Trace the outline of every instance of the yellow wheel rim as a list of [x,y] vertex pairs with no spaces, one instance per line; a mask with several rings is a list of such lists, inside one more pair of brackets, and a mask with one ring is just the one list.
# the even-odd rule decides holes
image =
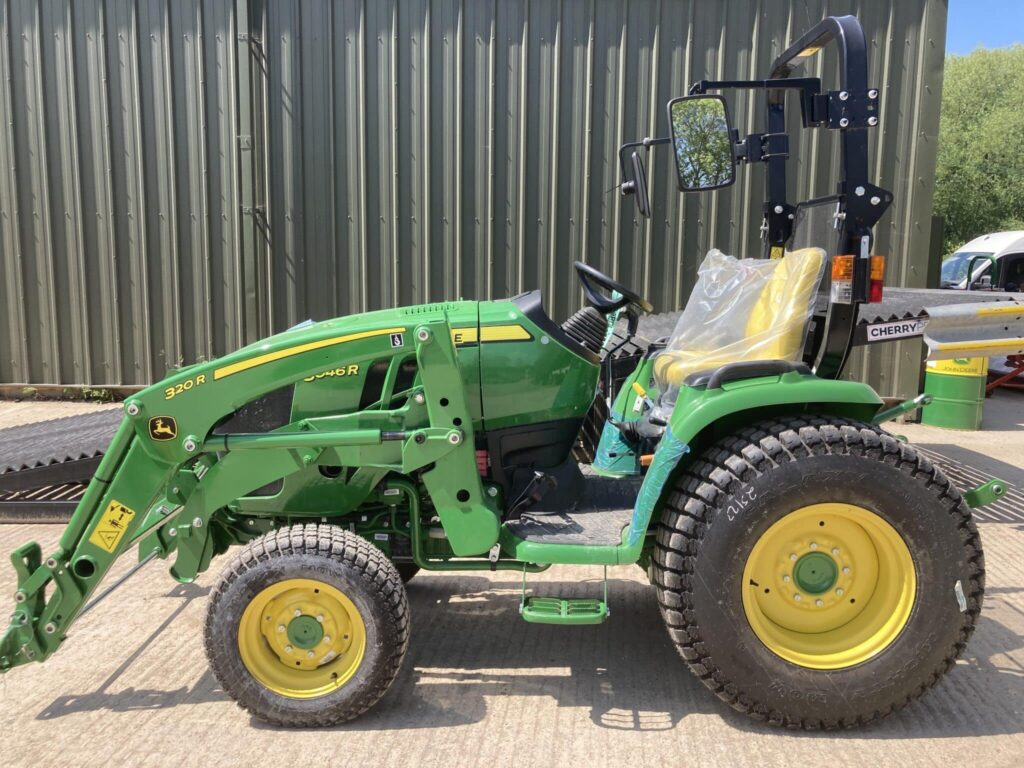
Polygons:
[[878,515],[860,506],[838,503],[823,503],[803,507],[777,520],[756,542],[746,562],[743,575],[743,609],[752,630],[766,647],[785,660],[812,669],[842,669],[864,662],[884,650],[895,640],[909,619],[916,593],[915,567],[908,548],[899,533]]
[[306,699],[328,694],[345,684],[359,668],[366,649],[366,628],[358,609],[344,593],[327,583],[309,579],[288,579],[276,583],[262,590],[247,606],[239,623],[238,642],[241,659],[248,670],[258,682],[275,693],[291,698]]

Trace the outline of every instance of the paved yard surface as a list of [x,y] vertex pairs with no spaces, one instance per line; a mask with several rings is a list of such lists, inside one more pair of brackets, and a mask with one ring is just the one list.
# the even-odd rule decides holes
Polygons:
[[[841,733],[788,733],[754,723],[722,706],[685,669],[668,640],[644,576],[635,566],[610,570],[612,619],[598,628],[563,628],[526,625],[517,615],[519,579],[505,574],[460,576],[421,574],[409,585],[414,627],[409,655],[398,681],[382,702],[361,720],[326,732],[274,730],[250,718],[225,697],[208,670],[200,642],[205,599],[219,564],[192,586],[173,583],[162,564],[152,564],[77,624],[61,650],[45,664],[20,668],[0,679],[0,764],[14,766],[221,766],[298,763],[304,766],[557,766],[809,765],[934,765],[1021,766],[1024,758],[1024,511],[1016,500],[980,524],[989,570],[985,609],[965,659],[922,701],[871,728]],[[1024,397],[1005,394],[989,403],[985,432],[967,435],[911,425],[893,427],[916,443],[1024,487]],[[564,566],[531,579],[540,592],[580,595],[599,592],[599,570]],[[48,552],[60,534],[60,525],[0,525],[0,552],[34,537]],[[51,405],[28,416],[16,405],[0,403],[0,426],[57,415]],[[0,567],[2,612],[14,588],[13,569]]]

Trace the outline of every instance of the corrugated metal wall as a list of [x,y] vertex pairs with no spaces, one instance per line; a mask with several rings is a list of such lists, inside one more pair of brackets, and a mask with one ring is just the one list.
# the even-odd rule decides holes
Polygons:
[[[383,306],[456,297],[498,297],[542,286],[553,316],[563,317],[581,302],[571,263],[583,258],[647,293],[660,310],[683,304],[700,260],[711,244],[736,254],[758,254],[762,169],[745,169],[736,187],[704,198],[677,194],[667,153],[649,164],[655,217],[647,223],[618,192],[617,147],[622,141],[667,131],[663,105],[695,79],[763,77],[790,40],[828,13],[857,12],[870,36],[872,81],[883,88],[883,124],[873,144],[876,172],[898,201],[879,229],[878,251],[890,254],[889,282],[922,286],[927,258],[946,17],[946,0],[835,2],[812,0],[343,0],[0,0],[0,157],[0,382],[138,384],[159,378],[167,366],[217,355],[308,317],[320,318]],[[794,133],[791,198],[830,193],[839,152],[826,131]],[[917,373],[892,350],[850,369],[880,382]],[[741,95],[732,102],[740,130],[760,129],[760,97]],[[834,87],[835,62],[826,58],[822,77]]]

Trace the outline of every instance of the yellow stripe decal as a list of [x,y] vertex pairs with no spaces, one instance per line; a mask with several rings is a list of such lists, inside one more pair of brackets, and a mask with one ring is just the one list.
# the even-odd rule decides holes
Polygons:
[[456,345],[475,344],[478,340],[478,331],[475,326],[464,328],[453,328],[451,331],[452,342]]
[[474,327],[451,329],[453,344],[460,345],[493,342],[524,341],[532,340],[532,336],[526,328],[517,324],[499,325],[482,326],[478,329]]
[[977,312],[978,317],[991,316],[1024,314],[1024,306],[1015,304],[1010,306],[994,307],[987,307],[979,309]]
[[493,326],[480,326],[481,342],[521,341],[530,340],[534,337],[521,325],[495,325]]
[[937,345],[937,349],[942,351],[951,350],[957,351],[962,350],[972,350],[979,349],[983,350],[996,349],[1024,349],[1024,339],[1018,339],[1014,340],[1001,340],[988,342],[982,341],[955,342],[941,343]]
[[406,329],[402,327],[398,327],[357,333],[334,337],[304,344],[265,354],[225,366],[216,370],[213,379],[218,380],[271,362],[323,348],[358,340],[382,336],[387,336],[394,333],[404,333]]

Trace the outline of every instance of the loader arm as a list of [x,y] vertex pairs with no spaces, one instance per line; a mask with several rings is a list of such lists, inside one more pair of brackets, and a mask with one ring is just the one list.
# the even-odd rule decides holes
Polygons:
[[[115,561],[139,542],[139,558],[177,554],[171,574],[180,581],[190,581],[208,565],[216,550],[210,520],[218,511],[255,488],[321,462],[337,467],[376,467],[405,476],[418,471],[457,556],[485,553],[498,539],[498,519],[476,469],[472,418],[448,320],[438,319],[403,326],[356,329],[340,334],[330,325],[283,334],[219,360],[186,369],[130,399],[125,406],[126,415],[56,548],[44,562],[40,546],[33,541],[17,549],[11,557],[18,576],[15,611],[0,644],[0,671],[51,655]],[[397,363],[414,353],[421,382],[400,407],[299,420],[268,433],[214,434],[214,427],[243,404],[339,364],[358,366],[386,357]],[[274,522],[250,520],[251,537],[265,532]]]

